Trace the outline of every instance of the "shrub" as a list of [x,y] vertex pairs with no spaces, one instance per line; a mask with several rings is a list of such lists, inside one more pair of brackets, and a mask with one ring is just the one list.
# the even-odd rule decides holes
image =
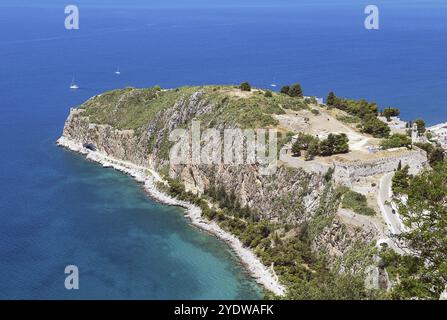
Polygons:
[[267,90],[264,94],[264,96],[269,98],[273,97],[273,95],[271,91],[269,90]]
[[332,167],[330,167],[327,171],[324,176],[325,181],[328,182],[332,179],[333,174],[335,171],[336,170]]
[[280,91],[280,93],[284,94],[289,95],[290,87],[288,86],[283,86]]
[[289,91],[289,95],[292,97],[303,97],[303,92],[301,87],[300,84],[293,84]]
[[334,92],[330,91],[332,92],[329,92],[326,103],[329,106],[334,106],[335,102],[335,96]]
[[319,110],[315,109],[313,109],[312,108],[311,113],[315,115],[319,115],[320,114]]
[[414,145],[422,149],[427,152],[428,159],[431,166],[433,166],[438,163],[444,161],[445,157],[445,152],[443,148],[439,145],[434,145],[430,143],[415,143]]
[[338,117],[337,115],[337,120],[348,124],[352,124],[361,122],[361,119],[359,117],[355,116],[343,115],[339,115]]
[[385,108],[381,114],[389,120],[390,120],[391,117],[396,117],[400,115],[400,110],[396,108],[391,108],[391,107],[389,108]]
[[417,125],[417,129],[420,136],[421,135],[426,131],[425,125],[425,121],[422,119],[418,119],[414,121]]
[[295,146],[295,150],[299,151],[300,150],[307,150],[309,146],[312,141],[318,140],[319,139],[311,135],[300,132],[292,148]]
[[298,144],[294,143],[291,150],[294,157],[298,157],[301,156],[301,150],[302,150],[299,146]]
[[406,135],[402,134],[393,134],[388,138],[382,141],[380,145],[383,149],[387,149],[404,147],[411,148],[412,142],[411,138]]
[[314,140],[310,142],[308,147],[306,151],[305,158],[306,161],[314,159],[314,157],[320,154],[320,145],[318,141],[319,140]]
[[362,123],[362,132],[370,134],[374,137],[379,138],[385,138],[389,136],[390,130],[389,126],[385,123],[378,119],[374,116],[370,116],[370,117],[365,118]]
[[[327,105],[332,106],[336,108],[344,111],[353,116],[357,117],[362,120],[358,127],[362,132],[370,134],[377,138],[381,138],[388,137],[390,130],[389,126],[385,123],[377,119],[378,112],[378,108],[376,103],[372,103],[367,101],[363,99],[359,100],[345,99],[337,97],[330,91],[328,98]],[[392,112],[395,113],[398,111],[393,109]]]
[[400,193],[404,193],[405,191],[409,186],[409,177],[410,179],[409,171],[409,167],[407,164],[406,166],[402,168],[397,170],[392,179],[392,190],[393,192],[398,194]]
[[299,134],[296,141],[292,146],[292,152],[295,156],[299,156],[302,150],[306,150],[305,159],[308,160],[312,160],[315,156],[319,155],[324,156],[329,156],[334,154],[338,154],[345,153],[349,152],[349,140],[345,133],[339,134],[329,134],[328,138],[324,140],[320,141],[318,138],[308,134],[300,133]]
[[322,156],[329,156],[334,154],[338,154],[345,153],[349,152],[349,140],[345,133],[343,133],[338,135],[334,134],[329,134],[327,139],[321,141],[320,146],[320,152]]
[[352,210],[356,213],[370,216],[375,215],[375,211],[371,208],[367,206],[367,201],[366,196],[363,195],[354,191],[350,190],[351,191],[346,192],[343,198],[342,202],[342,206],[343,208],[347,208]]
[[251,85],[247,82],[243,82],[242,84],[241,82],[240,89],[243,91],[251,91]]

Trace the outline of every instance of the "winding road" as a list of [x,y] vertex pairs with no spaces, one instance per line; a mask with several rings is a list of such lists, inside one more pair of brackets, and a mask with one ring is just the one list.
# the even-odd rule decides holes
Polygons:
[[381,239],[378,243],[386,243],[394,249],[399,253],[405,252],[400,248],[398,246],[395,239],[392,238],[393,235],[397,235],[403,232],[405,228],[401,220],[398,212],[392,208],[390,204],[392,200],[392,192],[391,188],[392,182],[392,178],[395,172],[391,172],[386,174],[381,178],[379,188],[378,196],[377,198],[379,207],[382,215],[390,231],[390,237],[385,239]]

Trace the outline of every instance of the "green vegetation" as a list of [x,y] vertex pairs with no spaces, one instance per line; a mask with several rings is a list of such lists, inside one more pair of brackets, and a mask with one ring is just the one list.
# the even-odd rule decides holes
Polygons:
[[273,96],[273,95],[271,91],[270,90],[266,90],[268,91],[265,91],[264,96],[268,98],[274,97]]
[[91,99],[81,106],[86,111],[83,113],[91,118],[91,122],[101,124],[108,124],[118,129],[129,129],[136,130],[147,124],[155,115],[159,111],[173,106],[178,100],[187,95],[191,95],[194,91],[199,89],[196,87],[186,87],[178,90],[160,91],[156,88],[140,89],[136,89],[132,88],[116,90],[105,93]]
[[240,89],[243,91],[251,91],[251,85],[247,82],[243,82],[242,84],[241,82]]
[[362,119],[367,116],[371,115],[376,116],[378,115],[378,108],[376,103],[370,103],[363,99],[359,100],[350,99],[346,99],[338,97],[334,97],[334,103],[331,105],[336,108],[345,111],[351,115],[357,116]]
[[373,137],[380,138],[385,138],[389,136],[390,130],[389,126],[380,120],[375,116],[371,115],[367,115],[369,116],[365,116],[362,120],[362,127],[361,129],[363,133],[367,133],[372,135]]
[[[405,225],[410,228],[405,232],[400,234],[396,237],[404,243],[410,253],[401,256],[387,249],[381,254],[387,269],[397,280],[392,291],[392,297],[396,299],[408,299],[412,298],[427,299],[439,299],[440,294],[444,291],[447,280],[447,204],[447,163],[437,163],[432,170],[425,170],[417,176],[405,176],[405,184],[393,185],[396,195],[394,200],[398,206],[399,213]],[[406,201],[402,201],[401,195],[406,195]],[[397,180],[401,182],[402,178]]]
[[348,153],[349,151],[349,140],[346,134],[342,133],[340,134],[329,134],[327,138],[328,139],[323,140],[320,142],[319,147],[320,155],[325,156],[331,156],[329,155]]
[[381,142],[380,146],[384,149],[398,148],[403,147],[411,148],[412,144],[412,142],[411,138],[406,135],[402,134],[394,134],[389,137]]
[[327,101],[326,102],[328,106],[334,106],[336,101],[336,98],[334,92],[330,91],[327,97]]
[[401,166],[401,162],[400,161],[397,169],[392,179],[392,189],[393,193],[398,194],[402,193],[403,192],[408,188],[410,176],[409,173],[409,167],[407,164],[406,166],[402,168]]
[[[141,89],[130,88],[111,91],[97,96],[84,103],[80,108],[85,109],[84,115],[88,116],[93,123],[110,125],[117,129],[124,130],[128,129],[134,130],[137,135],[145,133],[147,124],[152,123],[160,131],[167,130],[163,126],[163,110],[176,107],[178,111],[186,105],[193,94],[199,92],[203,93],[197,97],[210,106],[211,111],[198,117],[206,127],[220,125],[244,128],[263,128],[274,127],[279,123],[271,115],[285,113],[284,109],[296,110],[309,109],[308,105],[302,100],[285,95],[255,94],[250,94],[246,97],[239,97],[233,93],[235,89],[229,86],[184,87],[172,90],[161,90],[158,86],[153,88]],[[149,144],[153,146],[157,140],[153,137]],[[184,124],[192,119],[186,119]]]
[[205,87],[201,89],[205,92],[204,98],[211,104],[215,106],[214,110],[203,115],[198,118],[206,127],[214,127],[217,125],[222,125],[231,127],[250,128],[264,128],[277,126],[278,122],[271,115],[285,113],[284,109],[296,110],[296,111],[309,108],[302,99],[293,98],[286,95],[272,94],[272,97],[266,97],[265,94],[251,94],[247,97],[242,98],[231,94],[226,86],[217,87],[216,91],[211,89],[214,87]]
[[291,86],[283,86],[280,91],[280,93],[284,94],[289,95],[290,87]]
[[427,152],[427,156],[430,164],[432,166],[436,165],[436,164],[444,161],[445,159],[445,152],[443,148],[441,146],[437,144],[427,143],[415,143],[414,145],[422,149]]
[[376,213],[373,208],[368,207],[367,202],[367,198],[363,195],[354,191],[350,190],[345,193],[343,197],[342,203],[342,207],[350,209],[359,214],[371,216],[375,215]]
[[425,122],[423,119],[418,119],[413,122],[416,123],[418,132],[419,135],[423,135],[425,132],[426,131]]
[[335,171],[335,169],[336,168],[332,167],[328,169],[324,176],[325,181],[327,182],[331,181],[332,178]]
[[207,97],[210,102],[216,106],[216,111],[199,117],[199,120],[203,121],[205,126],[212,127],[221,124],[243,128],[265,128],[269,126],[275,126],[279,123],[271,116],[274,114],[281,114],[285,113],[279,104],[276,97],[271,98],[267,98],[262,95],[252,95],[247,98],[238,98],[230,97],[224,92],[211,92]]
[[302,150],[306,150],[308,149],[310,144],[315,141],[319,141],[317,140],[319,139],[311,135],[300,132],[298,135],[296,140],[292,146],[292,152],[295,156],[300,155],[300,154]]
[[283,86],[280,91],[283,94],[287,95],[291,97],[296,97],[303,98],[303,91],[300,84],[296,83],[291,86]]
[[302,151],[306,151],[305,156],[305,160],[312,160],[315,156],[319,155],[324,156],[330,156],[336,154],[340,154],[349,152],[349,140],[346,134],[329,134],[327,139],[320,141],[318,138],[308,134],[303,133],[299,133],[297,138],[292,147],[292,152],[294,156],[300,156]]
[[350,115],[358,118],[361,120],[359,126],[362,132],[370,134],[377,138],[384,138],[389,136],[390,130],[389,126],[385,123],[377,119],[378,113],[378,108],[376,103],[370,103],[363,99],[359,100],[347,99],[336,97],[334,93],[330,92],[328,96],[328,100],[327,105],[342,110],[346,112]]
[[390,108],[385,108],[382,113],[382,114],[389,122],[391,119],[391,117],[398,117],[400,114],[400,110],[396,108],[394,108],[388,107]]
[[360,123],[361,121],[361,119],[360,118],[356,116],[344,115],[338,115],[336,119],[344,123],[349,124]]
[[301,87],[300,84],[293,84],[290,89],[289,92],[289,96],[294,97],[298,97],[302,98],[303,96],[303,92]]
[[315,115],[320,115],[320,111],[317,109],[311,109],[311,113]]
[[[305,104],[310,104],[317,105],[319,104],[316,98],[317,97],[311,96],[313,97],[307,97],[303,100],[307,103]],[[313,109],[313,110],[317,110],[318,111],[317,109]]]
[[[362,273],[356,275],[339,273],[330,270],[323,255],[317,255],[311,248],[311,244],[316,232],[321,231],[332,219],[333,215],[325,210],[332,210],[338,206],[340,195],[331,191],[331,183],[324,191],[322,204],[314,221],[300,226],[293,226],[288,223],[278,222],[270,222],[261,219],[259,214],[254,210],[239,204],[234,193],[228,193],[222,185],[206,190],[202,199],[186,191],[180,182],[173,180],[169,180],[169,187],[161,186],[166,191],[183,200],[191,202],[200,207],[204,216],[218,223],[220,227],[238,237],[244,245],[252,249],[260,258],[265,265],[269,266],[273,264],[276,273],[282,283],[288,288],[286,299],[363,299],[372,297],[375,293],[365,290]],[[210,207],[207,200],[218,204],[218,208]],[[274,298],[270,293],[266,293],[268,298]]]

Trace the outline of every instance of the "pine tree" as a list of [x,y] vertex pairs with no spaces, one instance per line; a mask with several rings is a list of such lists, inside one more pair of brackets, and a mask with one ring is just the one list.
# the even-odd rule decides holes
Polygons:
[[248,82],[244,82],[240,85],[240,89],[243,91],[251,91],[251,86]]
[[400,280],[393,289],[392,296],[401,299],[419,298],[424,299],[438,299],[445,288],[447,281],[447,241],[447,230],[446,226],[447,216],[447,167],[446,163],[440,163],[432,170],[426,170],[414,177],[407,177],[405,188],[401,190],[406,196],[405,202],[401,196],[397,196],[393,199],[398,206],[399,213],[403,223],[409,228],[404,232],[397,235],[398,240],[409,250],[402,256],[396,255],[394,264]]
[[282,87],[280,92],[283,94],[285,94],[289,95],[290,87],[288,86],[284,86]]
[[334,106],[335,102],[335,96],[334,92],[330,91],[328,95],[326,104],[329,106]]
[[300,84],[295,84],[290,88],[289,95],[292,97],[303,97],[303,92],[301,87]]

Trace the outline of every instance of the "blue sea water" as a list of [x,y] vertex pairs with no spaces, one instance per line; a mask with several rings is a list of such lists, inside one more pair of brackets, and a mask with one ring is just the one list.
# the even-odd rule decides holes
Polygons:
[[[70,107],[78,105],[93,95],[110,89],[128,86],[145,87],[158,84],[164,87],[216,83],[237,83],[247,80],[256,86],[267,87],[273,82],[279,85],[300,82],[308,95],[325,96],[330,89],[342,96],[374,100],[383,107],[394,106],[402,109],[404,119],[424,118],[430,124],[447,120],[443,97],[447,83],[447,3],[443,1],[375,1],[380,10],[380,31],[368,31],[363,28],[364,10],[369,1],[357,0],[332,1],[242,0],[147,1],[139,0],[74,0],[80,9],[80,30],[68,31],[64,29],[64,6],[71,3],[55,0],[0,0],[0,298],[123,298],[160,299],[164,298],[247,299],[261,297],[261,289],[249,278],[233,253],[220,241],[189,226],[180,210],[155,203],[148,198],[140,186],[127,176],[86,161],[80,156],[56,147],[54,143],[59,136]],[[80,272],[80,290],[70,292],[64,288],[64,267],[70,264],[78,265]],[[81,88],[74,92],[68,89],[73,74]],[[118,64],[121,70],[120,77],[113,74]]]

